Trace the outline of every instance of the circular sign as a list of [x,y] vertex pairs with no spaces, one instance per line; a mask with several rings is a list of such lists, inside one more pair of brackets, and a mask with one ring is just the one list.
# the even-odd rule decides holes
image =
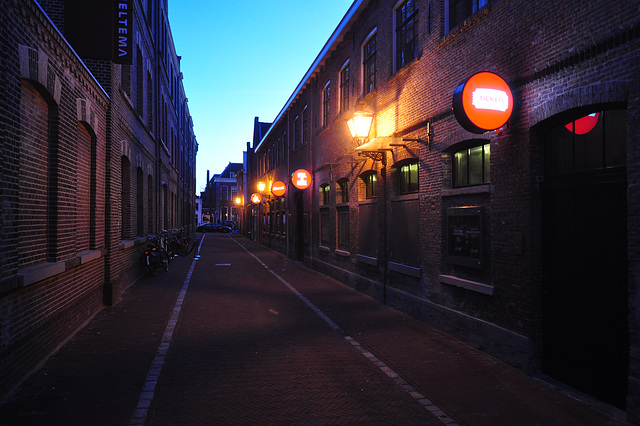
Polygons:
[[498,75],[488,72],[481,72],[474,75],[455,89],[453,96],[453,108],[455,116],[462,127],[471,132],[480,134],[502,127],[510,118],[513,108],[513,95],[507,83]]
[[260,195],[256,193],[253,193],[250,198],[252,203],[255,204],[260,204],[262,200]]
[[311,175],[307,170],[303,169],[297,169],[292,175],[292,184],[298,189],[303,190],[307,188],[311,185],[312,180]]
[[594,129],[598,122],[599,117],[599,113],[592,113],[576,120],[571,122],[565,126],[568,130],[578,135],[583,135],[588,133]]
[[271,187],[271,191],[274,196],[278,197],[283,196],[286,192],[286,185],[284,182],[280,181],[275,181],[272,185]]

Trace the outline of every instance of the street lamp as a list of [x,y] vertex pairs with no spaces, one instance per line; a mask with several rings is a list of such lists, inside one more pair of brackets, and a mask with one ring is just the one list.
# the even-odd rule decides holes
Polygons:
[[359,99],[355,106],[355,111],[352,116],[347,122],[350,131],[353,138],[357,138],[362,140],[368,138],[372,122],[373,117],[373,113],[369,112],[364,109],[364,105]]

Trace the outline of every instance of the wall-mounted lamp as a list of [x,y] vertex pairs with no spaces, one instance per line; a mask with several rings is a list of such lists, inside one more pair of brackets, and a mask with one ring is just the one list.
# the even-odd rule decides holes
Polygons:
[[364,105],[359,99],[355,106],[355,111],[352,116],[347,122],[350,131],[353,138],[364,139],[368,138],[373,118],[373,113],[364,110]]
[[259,192],[264,192],[266,188],[266,183],[262,181],[259,181],[257,187]]

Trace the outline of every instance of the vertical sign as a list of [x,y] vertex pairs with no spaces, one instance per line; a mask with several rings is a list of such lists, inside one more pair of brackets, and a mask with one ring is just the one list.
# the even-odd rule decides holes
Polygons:
[[132,29],[133,15],[131,0],[114,0],[113,28],[112,51],[112,62],[125,65],[132,65],[132,55],[133,33]]

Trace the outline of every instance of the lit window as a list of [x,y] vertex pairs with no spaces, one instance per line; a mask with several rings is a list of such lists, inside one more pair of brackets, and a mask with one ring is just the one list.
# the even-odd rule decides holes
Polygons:
[[400,167],[398,171],[398,179],[399,187],[398,189],[400,194],[414,193],[419,191],[419,183],[418,179],[419,173],[419,164],[417,160],[405,164]]
[[376,35],[375,33],[368,38],[363,47],[363,70],[364,74],[363,78],[364,88],[364,95],[368,94],[376,89]]
[[349,202],[349,183],[348,179],[339,179],[338,184],[340,192],[340,198],[342,203],[346,203]]
[[415,0],[407,0],[399,6],[396,10],[396,70],[401,68],[416,58],[418,45],[418,12],[415,6]]
[[488,143],[481,145],[472,147],[455,152],[453,162],[453,187],[460,187],[478,185],[489,183],[490,179],[490,145]]
[[375,172],[369,172],[361,176],[364,183],[365,191],[365,199],[371,199],[377,197],[377,176]]
[[320,192],[320,201],[321,205],[328,205],[330,202],[330,196],[329,198],[330,192],[330,187],[328,184],[324,184],[322,185],[321,185],[319,190]]

